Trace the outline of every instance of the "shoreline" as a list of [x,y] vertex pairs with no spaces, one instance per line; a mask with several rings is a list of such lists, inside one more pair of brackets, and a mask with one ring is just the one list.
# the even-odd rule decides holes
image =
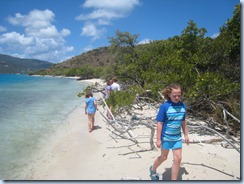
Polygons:
[[[91,133],[88,132],[87,117],[84,112],[84,103],[73,110],[65,120],[68,124],[64,127],[60,128],[52,138],[49,145],[47,146],[45,155],[40,155],[40,158],[25,178],[27,180],[106,180],[150,180],[149,173],[149,168],[156,157],[160,155],[160,150],[148,151],[135,153],[133,151],[149,149],[148,128],[140,127],[134,131],[140,141],[138,145],[123,139],[112,139],[111,132],[99,112],[96,113],[95,122],[96,129]],[[179,175],[179,180],[187,180],[194,181],[211,180],[216,181],[223,180],[240,181],[240,155],[235,149],[222,147],[219,143],[214,143],[210,144],[204,143],[200,144],[198,140],[202,141],[216,136],[206,135],[201,135],[196,132],[189,133],[190,140],[194,142],[188,146],[183,143],[183,157]],[[170,180],[170,176],[172,161],[172,152],[170,151],[168,158],[156,171],[163,174],[163,180]],[[97,79],[85,80],[90,83],[97,83]],[[103,109],[100,105],[98,110],[103,112]],[[98,99],[98,93],[93,95]]]

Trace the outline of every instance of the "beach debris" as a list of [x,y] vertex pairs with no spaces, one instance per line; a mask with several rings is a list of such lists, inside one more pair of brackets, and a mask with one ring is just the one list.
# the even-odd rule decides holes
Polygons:
[[155,122],[154,122],[148,117],[140,118],[136,116],[135,116],[129,120],[127,119],[115,118],[113,114],[110,110],[106,102],[101,94],[100,95],[102,100],[105,105],[107,111],[111,114],[112,120],[107,118],[106,115],[104,115],[101,111],[100,113],[104,118],[105,119],[107,124],[111,126],[113,129],[112,133],[117,136],[121,138],[129,140],[137,144],[138,142],[137,138],[132,131],[134,129],[140,125],[142,125],[150,129],[151,131],[150,141],[151,150],[155,149],[154,140],[153,142],[155,131]]
[[[121,108],[115,115],[111,112],[103,97],[104,86],[98,86],[92,91],[95,93],[99,93],[101,98],[98,100],[103,107],[104,112],[99,111],[108,126],[108,130],[112,132],[112,135],[110,135],[116,142],[118,138],[126,139],[133,142],[135,146],[140,143],[139,139],[142,135],[135,135],[134,131],[138,128],[145,127],[150,130],[149,142],[150,146],[149,150],[144,149],[135,151],[128,147],[133,153],[138,155],[139,152],[154,150],[158,150],[157,149],[154,143],[156,127],[157,123],[155,120],[157,113],[159,107],[165,100],[162,94],[158,92],[162,99],[161,103],[156,102],[152,99],[146,96],[142,96],[136,95],[136,99],[133,103],[131,109],[125,109]],[[220,145],[225,148],[235,148],[240,154],[240,140],[237,140],[230,135],[230,130],[229,123],[227,120],[227,115],[232,118],[237,122],[240,123],[240,120],[238,119],[225,109],[222,105],[212,102],[212,106],[218,106],[222,108],[223,112],[224,120],[227,128],[221,127],[217,123],[212,120],[214,119],[207,120],[201,124],[197,123],[193,124],[191,118],[187,119],[188,128],[190,134],[190,131],[195,130],[193,135],[199,144],[204,147],[204,143],[212,144],[220,141]],[[199,132],[200,135],[211,133],[209,134],[213,134],[214,138],[212,137],[208,138],[211,140],[200,140],[199,136],[195,136],[195,132]],[[113,118],[109,120],[106,115],[108,110]],[[221,134],[224,130],[226,130],[225,135]],[[216,139],[216,135],[220,137],[219,139]],[[226,142],[221,142],[221,139],[225,141]]]
[[221,146],[225,148],[231,148],[231,145],[229,144],[225,141],[223,141],[222,143],[221,141]]
[[240,153],[240,148],[239,148],[235,145],[227,138],[223,135],[215,130],[209,127],[202,125],[198,125],[200,126],[188,126],[189,129],[205,129],[210,131],[216,134],[226,141],[230,145]]

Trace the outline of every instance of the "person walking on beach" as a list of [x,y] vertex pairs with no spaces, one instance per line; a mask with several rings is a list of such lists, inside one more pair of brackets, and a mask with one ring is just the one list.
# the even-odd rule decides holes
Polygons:
[[153,165],[149,168],[151,180],[159,180],[159,176],[157,175],[156,170],[168,157],[169,150],[172,150],[173,154],[173,163],[171,171],[171,180],[177,180],[181,162],[182,156],[182,147],[181,128],[182,128],[187,145],[189,144],[188,131],[187,125],[185,120],[186,112],[186,107],[184,103],[180,101],[180,99],[183,93],[180,85],[176,84],[171,84],[164,89],[163,89],[162,93],[164,97],[167,101],[161,105],[158,113],[156,118],[157,122],[157,140],[156,144],[158,148],[161,148],[161,155],[155,159]]
[[118,81],[117,77],[113,77],[113,82],[111,86],[112,90],[115,91],[120,91],[120,85],[116,82]]
[[[111,85],[113,84],[113,80],[111,79],[110,78],[107,82],[107,85],[105,89],[105,100],[108,99],[112,89]],[[107,114],[108,119],[111,119],[111,115],[108,109]],[[111,110],[109,106],[110,112]]]
[[95,116],[96,110],[98,110],[96,100],[93,96],[94,95],[90,92],[89,92],[84,96],[86,97],[85,104],[85,114],[88,114],[88,124],[89,132],[92,132],[93,128],[94,130]]
[[[112,82],[113,80],[111,87],[111,92],[115,92],[120,91],[120,85],[116,82],[118,81],[117,77],[113,77]],[[110,112],[112,112],[112,105],[109,106]],[[112,120],[113,118],[111,118],[111,116],[114,117],[111,115],[110,117]]]
[[111,79],[110,78],[107,82],[107,84],[105,90],[105,99],[109,99],[108,98],[110,94],[112,89],[111,85],[113,84],[113,80]]

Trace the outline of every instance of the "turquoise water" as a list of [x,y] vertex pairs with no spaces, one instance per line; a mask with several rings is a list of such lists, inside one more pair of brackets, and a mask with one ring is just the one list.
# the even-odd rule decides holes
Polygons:
[[84,98],[77,97],[77,94],[82,91],[87,84],[73,80],[75,79],[48,77],[44,77],[21,75],[0,74],[0,154],[0,179],[22,179],[24,171],[31,161],[33,155],[41,150],[42,146],[47,142],[49,137],[53,134],[58,127],[66,123],[64,120],[70,112],[84,102]]

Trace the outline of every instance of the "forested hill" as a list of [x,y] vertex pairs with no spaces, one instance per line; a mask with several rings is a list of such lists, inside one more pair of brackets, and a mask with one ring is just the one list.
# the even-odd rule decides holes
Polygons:
[[53,66],[54,68],[57,67],[72,68],[79,67],[83,65],[88,64],[91,66],[96,67],[103,66],[107,66],[114,63],[115,62],[115,58],[113,54],[109,51],[109,47],[99,47],[101,48],[94,49],[77,56],[74,57],[65,61],[54,66]]
[[110,47],[99,47],[101,48],[94,49],[71,58],[67,60],[57,64],[55,64],[49,68],[35,72],[29,73],[31,74],[46,75],[51,75],[58,76],[56,75],[75,76],[79,76],[84,79],[98,77],[100,77],[101,68],[105,68],[114,64],[116,59],[114,54],[110,51]]
[[48,62],[35,59],[23,59],[15,57],[10,56],[8,55],[0,54],[0,72],[1,74],[10,73],[19,73],[23,74],[27,73],[31,71],[37,71],[35,70],[45,69],[53,65],[53,63]]

